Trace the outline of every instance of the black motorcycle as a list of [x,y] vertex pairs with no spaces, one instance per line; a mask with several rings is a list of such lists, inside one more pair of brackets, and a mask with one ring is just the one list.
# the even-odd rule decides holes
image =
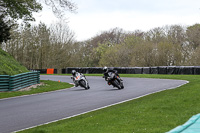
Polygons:
[[112,72],[108,72],[108,75],[107,80],[109,85],[113,85],[113,87],[117,87],[119,89],[124,89],[124,87],[123,83],[119,77],[114,73]]

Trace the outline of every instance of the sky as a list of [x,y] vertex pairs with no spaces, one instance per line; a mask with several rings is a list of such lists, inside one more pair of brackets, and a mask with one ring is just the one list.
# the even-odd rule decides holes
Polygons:
[[[76,3],[78,8],[77,13],[73,13],[67,12],[65,14],[69,27],[75,34],[77,41],[83,41],[91,38],[103,31],[107,31],[116,27],[121,28],[126,31],[133,31],[138,30],[147,31],[157,27],[162,27],[168,25],[176,25],[176,24],[185,26],[189,26],[200,22],[200,0],[70,0],[75,3]],[[36,19],[36,23],[40,21],[45,23],[48,25],[57,21],[57,19],[52,12],[50,8],[44,7],[43,11],[34,15]]]

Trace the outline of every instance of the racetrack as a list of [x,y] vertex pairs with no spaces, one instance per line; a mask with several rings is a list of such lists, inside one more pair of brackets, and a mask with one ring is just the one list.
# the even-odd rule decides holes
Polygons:
[[[87,76],[91,89],[85,90],[79,87],[75,88],[66,89],[58,91],[38,94],[34,95],[12,98],[4,99],[0,100],[0,119],[1,117],[0,125],[0,129],[1,133],[6,133],[15,131],[35,126],[57,120],[70,117],[90,111],[105,107],[140,97],[146,95],[157,92],[167,89],[171,89],[187,83],[187,81],[179,80],[158,79],[136,78],[122,78],[124,82],[125,89],[119,90],[108,85],[102,77],[91,77]],[[41,80],[52,80],[64,82],[72,82],[69,76],[61,76],[41,75]]]

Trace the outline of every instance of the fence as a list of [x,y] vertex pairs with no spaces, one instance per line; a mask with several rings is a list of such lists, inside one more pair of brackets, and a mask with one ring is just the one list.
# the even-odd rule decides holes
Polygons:
[[29,72],[16,75],[12,76],[6,75],[0,75],[0,91],[15,91],[32,85],[40,83],[40,72],[38,71],[31,71],[33,72]]
[[[200,66],[160,66],[156,67],[111,67],[110,69],[118,70],[117,71],[118,73],[123,74],[182,74],[195,75],[199,75],[200,73]],[[102,67],[68,67],[69,68],[62,69],[62,73],[65,74],[70,74],[72,70],[75,70],[79,72],[84,73],[90,74],[91,73],[102,74],[103,72]]]

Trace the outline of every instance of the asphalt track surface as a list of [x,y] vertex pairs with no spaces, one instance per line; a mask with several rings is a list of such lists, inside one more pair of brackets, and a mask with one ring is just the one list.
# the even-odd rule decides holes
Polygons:
[[[172,89],[184,84],[188,81],[178,80],[158,79],[136,78],[123,78],[125,87],[123,90],[119,90],[108,85],[102,77],[93,77],[87,76],[91,88],[87,91],[80,87],[75,87],[58,91],[51,92],[19,97],[4,99],[0,100],[0,133],[7,133],[20,130],[31,127],[58,120],[65,118],[69,118],[89,111],[107,107],[116,104],[133,99],[164,90],[168,89]],[[59,76],[41,75],[41,80],[51,80],[72,83],[70,76]]]

